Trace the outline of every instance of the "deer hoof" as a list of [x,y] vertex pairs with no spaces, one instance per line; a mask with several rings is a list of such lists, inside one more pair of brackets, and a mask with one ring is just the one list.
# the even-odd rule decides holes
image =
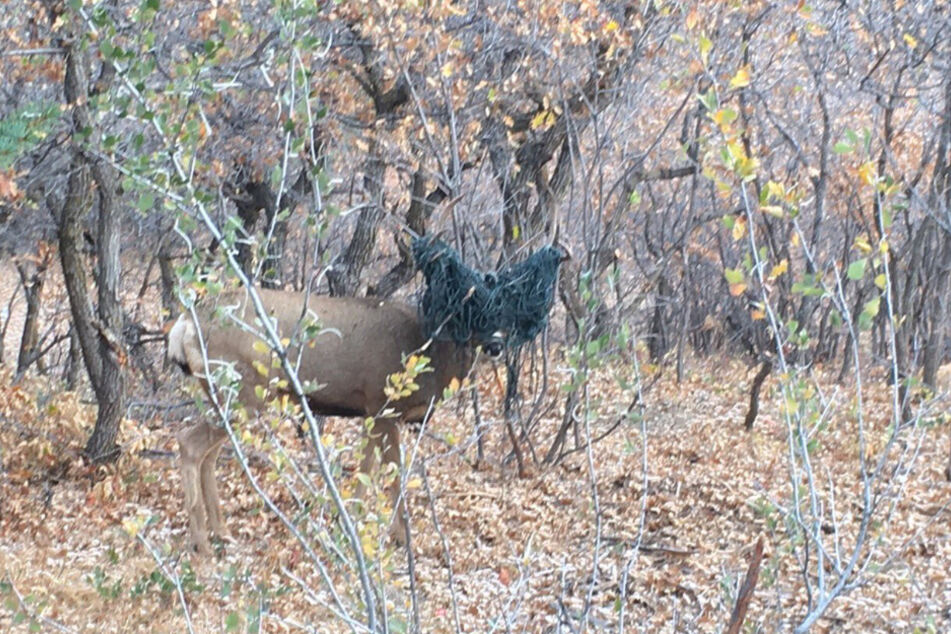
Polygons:
[[399,521],[395,521],[390,527],[389,534],[390,541],[399,548],[405,547],[407,543],[407,534],[405,524]]
[[213,556],[214,552],[208,539],[197,540],[192,542],[191,547],[192,551],[200,557],[205,558]]

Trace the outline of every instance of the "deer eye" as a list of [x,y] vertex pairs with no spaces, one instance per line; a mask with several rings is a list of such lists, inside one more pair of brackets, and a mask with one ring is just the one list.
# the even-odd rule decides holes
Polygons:
[[504,351],[504,342],[500,339],[491,339],[484,344],[483,347],[484,352],[490,357],[495,359],[501,357]]

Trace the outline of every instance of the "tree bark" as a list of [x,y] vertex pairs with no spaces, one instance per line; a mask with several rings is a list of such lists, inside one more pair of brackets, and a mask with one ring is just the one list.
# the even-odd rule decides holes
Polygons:
[[38,333],[40,300],[45,279],[46,261],[34,265],[18,262],[17,268],[24,291],[24,295],[26,303],[26,312],[17,362],[16,374],[21,375],[36,358],[35,352],[39,341]]
[[[115,201],[115,180],[111,167],[84,155],[80,140],[75,138],[65,201],[59,219],[59,236],[60,256],[73,322],[85,363],[99,405],[95,426],[84,450],[85,457],[94,463],[114,460],[120,451],[115,442],[124,406],[124,385],[122,369],[125,357],[118,334],[121,330],[121,312],[118,296],[119,264],[119,219]],[[89,84],[83,57],[75,41],[66,44],[65,98],[72,108],[74,132],[94,129],[86,102]],[[98,314],[94,316],[87,290],[85,266],[82,257],[83,227],[90,200],[90,173],[96,181],[99,197],[99,217],[97,227],[98,266],[96,272],[98,291]]]
[[759,398],[761,388],[765,380],[772,370],[772,362],[768,359],[763,361],[761,366],[751,385],[750,394],[750,404],[745,419],[744,426],[747,431],[751,431],[759,410]]
[[[411,231],[418,236],[425,235],[428,220],[436,206],[448,196],[448,192],[440,185],[426,196],[425,191],[425,176],[420,168],[413,175],[411,187],[411,200],[406,215],[406,223]],[[396,242],[400,255],[400,261],[389,271],[385,275],[374,288],[368,290],[368,294],[385,298],[389,298],[401,287],[414,277],[416,271],[409,242],[397,233]]]
[[177,303],[174,290],[175,286],[175,277],[170,248],[169,241],[165,240],[161,246],[158,255],[160,274],[162,310],[162,315],[165,320],[171,319],[177,313]]
[[115,198],[115,176],[111,166],[99,161],[93,165],[92,173],[98,187],[99,199],[99,214],[97,229],[99,253],[97,270],[99,335],[98,348],[102,366],[101,380],[94,387],[98,404],[97,420],[93,433],[84,450],[85,456],[93,462],[111,461],[118,456],[119,450],[116,441],[121,420],[125,407],[125,392],[123,366],[127,358],[120,337],[123,322],[119,291],[121,225]]
[[758,539],[744,580],[740,588],[736,604],[730,618],[726,632],[730,634],[739,634],[746,615],[753,592],[757,583],[764,549],[762,534]]
[[65,376],[66,385],[68,390],[72,391],[76,390],[79,383],[82,360],[82,351],[79,338],[75,327],[71,327],[69,331],[69,351],[67,361]]
[[383,181],[385,166],[382,159],[378,154],[376,141],[371,141],[368,158],[365,165],[364,185],[369,195],[369,201],[359,214],[356,227],[347,248],[328,273],[331,295],[336,296],[353,296],[358,292],[362,272],[370,259],[384,213],[382,202]]

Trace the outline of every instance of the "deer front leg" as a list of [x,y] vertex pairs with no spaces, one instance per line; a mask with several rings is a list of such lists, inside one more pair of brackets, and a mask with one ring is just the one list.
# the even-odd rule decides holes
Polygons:
[[[405,503],[400,497],[400,486],[399,475],[401,459],[398,421],[393,419],[376,419],[372,430],[368,435],[368,440],[360,471],[370,477],[375,472],[379,462],[378,455],[382,460],[382,464],[395,464],[397,472],[397,480],[387,488],[395,518],[391,526],[391,537],[398,545],[404,545],[406,540]],[[365,485],[361,481],[357,488],[357,496],[361,499],[365,499],[367,492]]]
[[202,438],[207,435],[202,433],[203,423],[187,428],[178,434],[181,458],[181,470],[185,501],[185,509],[188,516],[189,530],[189,540],[192,547],[202,556],[210,555],[212,551],[208,538],[200,472],[201,461],[208,451]]
[[948,462],[945,473],[946,479],[951,482],[951,420],[948,424],[949,428],[949,449]]
[[200,467],[200,479],[201,491],[207,518],[207,522],[211,531],[220,538],[230,538],[230,534],[224,524],[217,488],[215,473],[216,461],[220,453],[227,435],[225,430],[215,427],[211,432],[212,436],[211,440],[212,444],[202,460]]

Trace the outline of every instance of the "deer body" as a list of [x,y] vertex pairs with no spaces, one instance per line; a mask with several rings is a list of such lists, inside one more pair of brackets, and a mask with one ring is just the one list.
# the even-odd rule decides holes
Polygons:
[[[403,303],[355,298],[339,298],[310,295],[305,311],[303,293],[263,289],[258,292],[281,337],[293,338],[306,312],[323,330],[301,350],[298,376],[321,387],[307,395],[308,406],[318,415],[375,417],[385,405],[398,413],[398,418],[378,417],[368,438],[361,470],[370,474],[376,467],[378,453],[384,462],[400,465],[399,421],[419,421],[453,378],[464,378],[471,368],[475,356],[472,348],[434,340],[425,351],[434,371],[421,374],[416,379],[419,389],[407,397],[388,403],[384,393],[387,376],[403,369],[403,357],[421,349],[427,342],[415,309]],[[202,338],[189,314],[182,314],[169,333],[168,358],[199,379],[207,393],[210,389],[202,353],[202,340],[212,369],[215,361],[231,362],[241,377],[239,400],[251,410],[261,405],[255,387],[264,386],[281,371],[272,368],[269,352],[257,343],[259,339],[232,320],[213,319],[211,306],[198,309]],[[190,541],[200,554],[211,553],[207,530],[221,536],[226,535],[214,475],[215,462],[228,433],[223,428],[203,422],[182,430],[178,435]],[[248,325],[256,323],[254,308],[245,292],[231,292],[217,299],[217,306],[232,305],[235,316]],[[397,540],[405,534],[403,514],[397,509],[393,530]],[[390,498],[396,502],[399,487],[390,489]],[[297,360],[298,351],[291,347],[288,358]],[[269,376],[263,376],[258,369],[271,367]]]

